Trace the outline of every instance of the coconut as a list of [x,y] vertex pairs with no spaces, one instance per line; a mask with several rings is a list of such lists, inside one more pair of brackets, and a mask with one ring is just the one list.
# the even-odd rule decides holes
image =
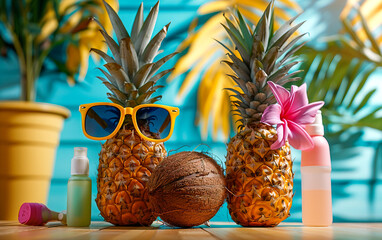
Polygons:
[[149,201],[155,215],[159,216],[162,220],[171,225],[181,227],[190,227],[200,225],[211,219],[217,212],[223,203],[226,196],[225,182],[223,172],[221,168],[214,159],[200,152],[179,152],[164,159],[153,171],[148,184]]

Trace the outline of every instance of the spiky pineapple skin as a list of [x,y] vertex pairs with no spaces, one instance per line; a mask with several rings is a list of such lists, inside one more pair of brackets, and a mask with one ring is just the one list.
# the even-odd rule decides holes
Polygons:
[[153,214],[148,199],[147,182],[154,168],[166,157],[167,153],[164,147],[163,143],[156,143],[144,140],[132,129],[128,129],[122,128],[113,138],[109,139],[103,144],[99,157],[99,162],[97,180],[97,194],[96,203],[103,218],[110,223],[117,225],[138,225],[149,226],[156,218]]
[[294,175],[292,169],[293,162],[291,160],[290,147],[287,142],[281,149],[273,150],[269,147],[277,140],[277,132],[273,127],[263,124],[257,124],[250,127],[246,127],[231,139],[227,146],[226,169],[226,179],[229,192],[227,199],[229,212],[233,220],[238,224],[245,226],[275,226],[287,218],[292,204],[293,192],[293,179]]

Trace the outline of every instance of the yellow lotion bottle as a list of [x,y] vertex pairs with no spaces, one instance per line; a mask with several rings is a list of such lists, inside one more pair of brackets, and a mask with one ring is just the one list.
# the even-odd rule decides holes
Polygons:
[[67,227],[89,227],[91,220],[91,180],[88,176],[89,170],[89,161],[87,157],[87,148],[83,147],[75,147],[74,150],[74,156],[71,162],[71,176],[68,182],[67,203]]

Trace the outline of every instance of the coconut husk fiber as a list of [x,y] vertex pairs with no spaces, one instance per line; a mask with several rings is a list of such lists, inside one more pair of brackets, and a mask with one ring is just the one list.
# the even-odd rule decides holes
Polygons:
[[190,227],[200,225],[211,219],[217,212],[223,203],[226,196],[225,181],[222,169],[211,157],[199,152],[179,152],[164,159],[156,168],[152,173],[148,185],[149,201],[155,215],[159,216],[162,220],[171,225],[179,227]]

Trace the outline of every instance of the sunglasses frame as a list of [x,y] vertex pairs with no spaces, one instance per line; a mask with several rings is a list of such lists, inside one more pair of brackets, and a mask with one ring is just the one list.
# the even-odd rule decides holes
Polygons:
[[[126,115],[131,115],[134,127],[137,132],[139,136],[145,140],[153,142],[163,142],[168,140],[171,136],[173,132],[176,118],[179,114],[179,108],[175,107],[168,106],[156,104],[142,104],[135,107],[134,108],[130,107],[125,108],[120,105],[114,103],[104,102],[98,102],[96,103],[82,104],[78,107],[82,117],[82,129],[85,136],[90,139],[95,140],[105,140],[110,138],[114,136],[120,129],[124,121]],[[170,116],[171,126],[170,131],[167,137],[163,139],[153,139],[146,136],[141,132],[139,128],[137,123],[136,114],[138,110],[146,107],[156,107],[164,109],[168,111]],[[120,110],[121,115],[117,126],[115,130],[110,134],[104,137],[95,137],[91,136],[86,132],[85,125],[85,121],[87,114],[88,110],[92,107],[97,106],[105,106],[103,105],[111,106],[115,107]]]

